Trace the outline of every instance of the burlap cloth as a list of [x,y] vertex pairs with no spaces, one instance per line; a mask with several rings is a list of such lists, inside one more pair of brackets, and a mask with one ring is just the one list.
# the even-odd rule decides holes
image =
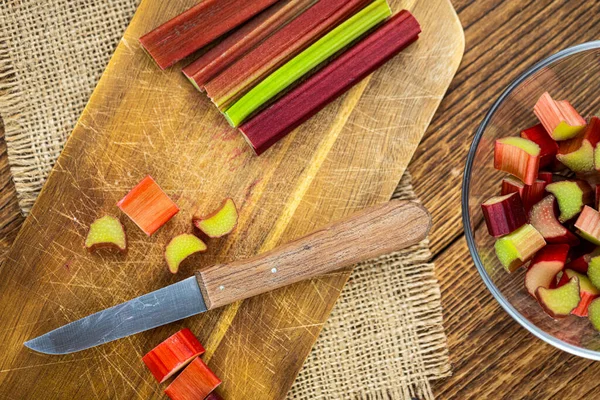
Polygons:
[[[9,160],[21,207],[25,214],[29,210],[96,84],[136,8],[138,0],[105,0],[98,2],[82,0],[52,0],[41,3],[37,0],[1,0],[0,6],[0,114],[4,121]],[[450,374],[445,335],[443,329],[439,286],[436,279],[427,240],[410,249],[361,264],[357,267],[306,363],[289,394],[289,399],[386,399],[433,398],[429,381]],[[399,184],[395,197],[416,199],[407,174]]]

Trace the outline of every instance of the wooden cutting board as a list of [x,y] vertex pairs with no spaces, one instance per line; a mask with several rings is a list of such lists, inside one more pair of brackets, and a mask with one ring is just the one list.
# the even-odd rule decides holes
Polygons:
[[[179,322],[75,354],[60,356],[41,355],[23,347],[23,342],[69,322],[185,278],[196,268],[239,259],[273,248],[359,210],[388,200],[402,175],[458,67],[465,47],[461,24],[448,0],[390,0],[394,10],[410,9],[420,21],[424,31],[420,40],[259,158],[254,156],[238,133],[230,128],[206,97],[196,92],[176,68],[161,73],[138,45],[139,36],[194,4],[195,0],[143,0],[80,119],[0,272],[0,398],[19,399],[162,398],[165,386],[156,383],[141,361],[141,356],[173,332],[185,327],[191,328],[208,350],[204,358],[224,382],[219,391],[227,399],[284,399],[348,277],[349,270],[331,274]],[[164,246],[173,235],[191,231],[191,214],[209,212],[229,195],[241,207],[238,229],[227,238],[209,242],[209,252],[188,261],[176,276],[169,274],[163,260]],[[182,210],[150,239],[116,209],[114,204],[147,174],[151,174]],[[120,216],[128,233],[129,250],[126,255],[107,253],[88,254],[83,247],[83,239],[92,220],[107,213]]]

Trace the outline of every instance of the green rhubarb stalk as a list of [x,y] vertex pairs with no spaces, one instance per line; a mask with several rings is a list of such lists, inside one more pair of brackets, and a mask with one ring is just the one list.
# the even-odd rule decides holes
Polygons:
[[256,111],[284,90],[302,77],[363,35],[390,16],[392,12],[386,0],[375,0],[375,1],[337,27],[263,80],[223,113],[232,126],[237,127]]

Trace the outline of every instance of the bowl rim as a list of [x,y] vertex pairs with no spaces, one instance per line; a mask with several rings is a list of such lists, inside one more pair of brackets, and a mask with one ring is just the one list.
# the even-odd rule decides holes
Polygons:
[[552,346],[571,354],[593,360],[600,361],[600,351],[593,351],[570,344],[547,333],[531,323],[518,311],[509,302],[495,286],[484,267],[475,246],[474,237],[470,227],[469,204],[468,196],[470,187],[470,178],[474,159],[478,145],[490,121],[506,98],[510,94],[525,80],[543,68],[575,54],[595,49],[600,49],[600,40],[583,43],[563,50],[540,61],[525,71],[506,88],[490,109],[479,126],[469,150],[463,176],[463,181],[461,197],[463,227],[469,251],[477,269],[484,283],[495,299],[506,312],[523,327],[536,336]]

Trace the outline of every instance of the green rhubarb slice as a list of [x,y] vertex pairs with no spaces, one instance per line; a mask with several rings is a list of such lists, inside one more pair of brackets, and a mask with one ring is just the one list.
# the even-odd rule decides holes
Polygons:
[[574,276],[578,278],[581,291],[594,295],[600,295],[600,290],[593,285],[590,279],[586,275],[570,269],[567,269],[564,271],[569,279],[573,278]]
[[580,292],[579,281],[577,277],[572,277],[568,283],[558,288],[552,289],[541,287],[536,290],[536,295],[541,306],[551,317],[556,318],[568,316],[578,305],[581,299]]
[[594,286],[599,289],[600,289],[600,256],[596,256],[596,257],[591,258],[588,265],[588,270],[587,274],[589,279]]
[[90,228],[85,240],[85,246],[88,250],[93,251],[100,248],[115,248],[121,251],[126,251],[126,238],[123,226],[119,220],[115,217],[108,215],[95,220],[90,226]]
[[530,224],[525,224],[520,228],[509,234],[502,237],[495,242],[495,251],[499,261],[508,272],[513,272],[519,267],[534,256],[536,252],[545,246],[546,242],[540,233]]
[[589,306],[588,309],[588,317],[594,328],[598,331],[600,331],[600,298],[597,299],[592,301]]
[[237,127],[252,114],[292,84],[362,36],[391,15],[391,10],[386,0],[375,0],[375,1],[335,28],[312,45],[282,66],[267,77],[225,111],[224,115],[232,126]]
[[194,225],[211,238],[218,238],[226,235],[232,232],[235,227],[236,227],[238,219],[238,213],[234,202],[231,198],[227,198],[223,203],[219,209],[206,217],[194,218]]
[[180,265],[185,259],[195,253],[206,251],[207,247],[205,243],[197,237],[191,234],[182,234],[173,238],[166,247],[165,254],[165,258],[170,271],[173,273],[177,273]]
[[594,149],[590,142],[585,139],[582,143],[581,147],[577,150],[567,154],[557,154],[557,159],[574,172],[588,172],[594,170]]
[[519,137],[507,137],[499,139],[498,138],[498,142],[509,145],[514,146],[523,150],[530,155],[534,157],[539,155],[541,150],[540,146],[536,143],[530,140]]
[[580,213],[584,205],[583,198],[583,191],[576,182],[568,181],[562,181],[546,185],[546,191],[547,191],[555,196],[557,200],[560,212],[559,221],[564,222],[570,220]]

